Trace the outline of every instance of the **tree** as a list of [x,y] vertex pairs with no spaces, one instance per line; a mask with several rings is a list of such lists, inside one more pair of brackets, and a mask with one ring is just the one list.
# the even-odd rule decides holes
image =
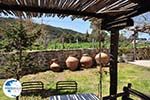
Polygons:
[[96,41],[100,41],[98,40],[102,37],[100,35],[99,37],[101,30],[101,19],[99,19],[93,18],[91,21],[91,26],[90,27],[92,28],[92,32],[91,37],[95,39]]
[[89,40],[89,35],[88,30],[85,35],[85,42],[88,42]]
[[[92,34],[90,34],[90,36],[92,39],[90,40],[94,40],[93,39],[97,41],[99,41],[99,43],[102,42],[103,44],[103,48],[105,45],[105,40],[108,39],[108,32],[104,31],[106,30],[101,30],[101,24],[102,20],[100,19],[93,18],[91,21]],[[107,42],[108,42],[108,41],[107,40]]]
[[[10,67],[15,66],[13,69],[14,70],[8,70],[7,68],[7,70],[12,72],[14,75],[15,73],[15,75],[18,80],[20,79],[20,75],[22,67],[25,65],[27,60],[28,60],[24,52],[23,51],[30,48],[36,39],[40,36],[41,32],[41,31],[40,27],[36,27],[31,25],[30,23],[30,25],[26,23],[23,24],[22,21],[20,22],[16,22],[12,24],[9,24],[7,28],[6,26],[6,29],[1,29],[4,33],[4,39],[0,42],[3,42],[2,49]],[[12,54],[9,53],[12,52]]]

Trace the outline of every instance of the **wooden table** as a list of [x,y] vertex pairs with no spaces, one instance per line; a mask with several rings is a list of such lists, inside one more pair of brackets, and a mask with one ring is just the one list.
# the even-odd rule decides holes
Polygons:
[[88,94],[74,94],[66,95],[62,95],[50,96],[50,100],[99,100],[99,98],[95,95],[91,93],[86,93]]

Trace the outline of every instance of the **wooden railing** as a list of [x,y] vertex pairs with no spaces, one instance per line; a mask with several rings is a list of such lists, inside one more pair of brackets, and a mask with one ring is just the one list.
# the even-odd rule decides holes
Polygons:
[[135,96],[143,100],[150,100],[150,96],[149,96],[138,91],[134,89],[131,89],[131,85],[130,82],[126,88],[126,85],[123,89],[123,92],[119,93],[115,95],[107,96],[103,97],[103,100],[114,100],[119,97],[122,97],[122,100],[132,100],[134,99],[130,98],[130,94],[131,95]]

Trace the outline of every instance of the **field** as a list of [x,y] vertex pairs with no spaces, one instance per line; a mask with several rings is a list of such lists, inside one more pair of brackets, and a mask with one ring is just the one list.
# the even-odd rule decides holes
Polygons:
[[[84,48],[82,49],[87,48],[99,48],[99,42],[86,42],[72,43],[64,43],[64,44],[56,42],[50,42],[47,47],[46,49],[69,49]],[[133,48],[133,45],[132,44],[127,42],[128,43],[124,42],[126,43],[122,42],[120,42],[119,47],[121,49],[125,49],[123,48],[128,49]],[[32,46],[32,49],[35,50],[45,50],[44,45],[42,44],[40,45]],[[150,43],[146,42],[148,43],[139,43],[137,44],[137,48],[140,48],[149,47]],[[110,47],[110,43],[108,41],[104,41],[106,42],[103,44],[103,48],[109,48]],[[128,44],[130,45],[127,45]]]
[[[99,95],[98,94],[99,74],[96,67],[91,69],[86,69],[78,71],[72,72],[68,70],[63,71],[65,72],[59,73],[55,73],[51,71],[43,72],[44,73],[39,73],[32,75],[27,75],[21,78],[21,82],[25,81],[29,81],[38,80],[43,82],[45,86],[46,89],[55,89],[55,85],[57,81],[64,80],[73,80],[77,81],[78,85],[78,93],[93,93],[97,95]],[[136,89],[144,93],[149,94],[150,94],[150,69],[142,67],[129,64],[121,63],[118,68],[119,75],[118,76],[119,80],[118,81],[118,92],[122,91],[123,86],[126,86],[128,82],[129,83],[132,83],[134,89]],[[109,74],[103,74],[103,96],[109,94]],[[5,80],[0,80],[0,87],[1,85],[0,94],[0,100],[13,100],[15,99],[10,99],[5,96],[2,91],[2,85]],[[21,100],[33,100],[33,99],[34,98],[34,100],[48,100],[50,98],[41,98],[40,96],[36,96],[38,97],[21,97]]]

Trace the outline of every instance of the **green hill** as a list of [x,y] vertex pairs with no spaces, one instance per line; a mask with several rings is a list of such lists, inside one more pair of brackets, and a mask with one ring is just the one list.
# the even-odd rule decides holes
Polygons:
[[[43,25],[35,23],[33,24],[36,25],[37,25],[42,27],[44,31],[44,33],[45,33],[47,34],[43,35],[47,37],[51,40],[57,39],[58,40],[63,37],[64,38],[71,37],[71,36],[75,39],[70,38],[74,43],[76,38],[83,39],[83,37],[86,35],[76,31],[74,31],[70,29],[64,29],[59,27],[55,27],[50,25],[46,25],[42,24]],[[13,23],[17,21],[19,21],[19,19],[9,18],[4,18],[0,17],[0,27],[3,28],[7,27],[8,22],[9,23]],[[0,32],[0,36],[1,35],[4,33]],[[70,40],[66,41],[66,42],[70,42],[68,41]]]

